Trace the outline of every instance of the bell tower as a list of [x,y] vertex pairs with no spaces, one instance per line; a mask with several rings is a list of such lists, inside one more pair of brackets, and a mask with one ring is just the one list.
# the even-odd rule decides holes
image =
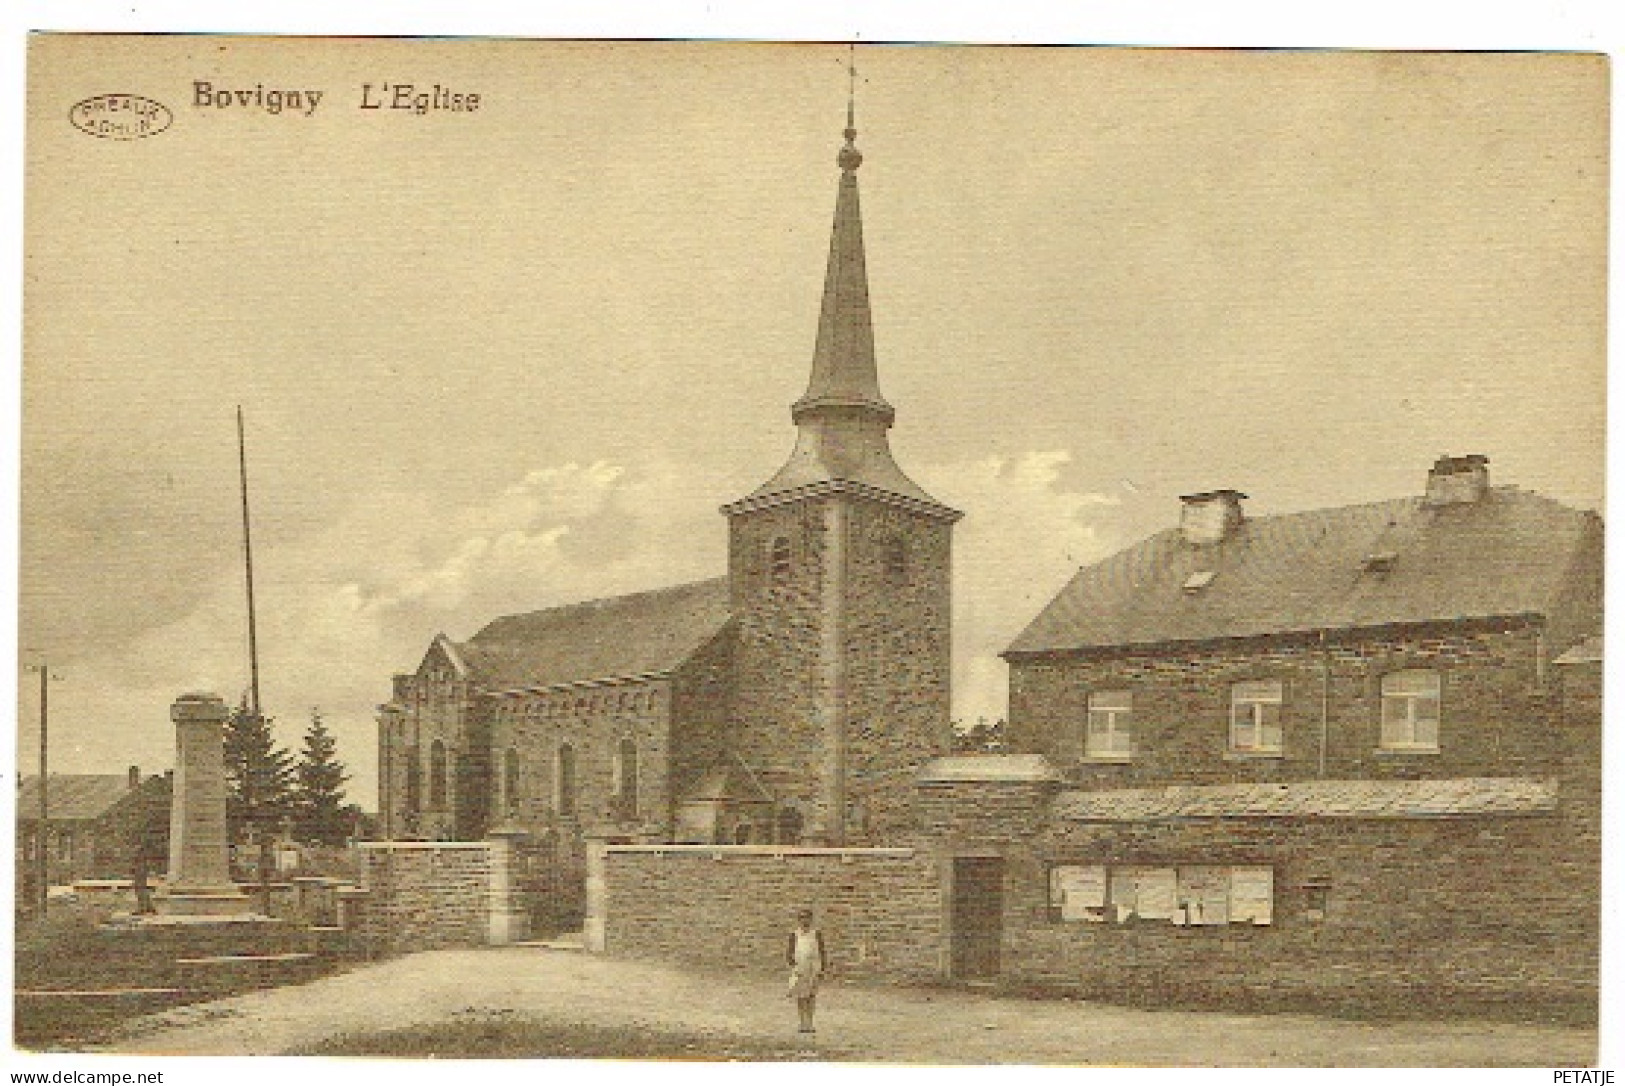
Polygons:
[[896,413],[879,391],[856,172],[862,163],[850,98],[844,144],[837,155],[840,177],[816,343],[807,390],[790,410],[798,438],[788,460],[766,484],[722,510],[729,520],[731,603],[737,627],[731,728],[735,749],[783,810],[793,808],[807,841],[833,845],[884,841],[907,821],[914,769],[950,747],[950,530],[962,514],[938,502],[906,476],[893,458],[887,437]]

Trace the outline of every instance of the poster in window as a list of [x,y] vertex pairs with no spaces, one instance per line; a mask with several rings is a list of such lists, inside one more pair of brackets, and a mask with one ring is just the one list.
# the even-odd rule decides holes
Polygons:
[[1103,919],[1106,900],[1106,868],[1097,866],[1059,866],[1052,869],[1051,876],[1052,904],[1060,907],[1062,920],[1073,921],[1081,920],[1098,921]]
[[1174,868],[1145,868],[1140,870],[1137,879],[1137,911],[1140,916],[1147,919],[1164,920],[1173,920],[1178,906],[1177,891],[1177,876]]
[[1224,867],[1200,866],[1179,868],[1177,890],[1179,910],[1184,923],[1195,926],[1228,924],[1229,907],[1229,869]]
[[1269,867],[1235,867],[1230,872],[1229,918],[1231,922],[1250,923],[1257,925],[1268,925],[1273,923],[1273,870]]

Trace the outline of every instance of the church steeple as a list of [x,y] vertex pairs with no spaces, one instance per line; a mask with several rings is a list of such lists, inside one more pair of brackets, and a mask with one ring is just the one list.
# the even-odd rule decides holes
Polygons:
[[810,486],[849,484],[930,506],[938,515],[959,516],[939,503],[905,475],[892,458],[886,433],[896,413],[880,392],[875,355],[857,175],[864,158],[856,146],[854,103],[849,95],[845,141],[837,156],[840,175],[815,350],[807,389],[790,411],[799,431],[796,447],[782,469],[744,502],[802,495]]
[[871,411],[889,427],[895,413],[880,392],[876,369],[856,171],[864,159],[855,145],[856,135],[853,100],[849,97],[845,142],[836,159],[841,171],[812,371],[806,392],[791,410],[798,424],[808,412],[828,406],[859,408]]

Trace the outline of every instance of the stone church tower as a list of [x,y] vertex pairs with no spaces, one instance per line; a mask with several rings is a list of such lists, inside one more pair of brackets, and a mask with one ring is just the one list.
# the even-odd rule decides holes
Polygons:
[[844,144],[837,158],[841,173],[816,346],[808,388],[791,410],[799,436],[786,465],[756,492],[723,508],[730,524],[730,605],[736,626],[730,730],[734,750],[810,843],[839,844],[884,841],[905,822],[915,769],[950,748],[950,559],[952,526],[962,514],[936,501],[905,475],[893,459],[886,434],[896,415],[879,390],[872,333],[856,171],[862,162],[850,105]]

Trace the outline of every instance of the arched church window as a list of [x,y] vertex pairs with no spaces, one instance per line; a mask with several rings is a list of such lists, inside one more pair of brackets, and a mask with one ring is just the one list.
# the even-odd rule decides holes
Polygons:
[[776,583],[783,583],[789,579],[792,569],[792,550],[789,538],[784,536],[778,536],[772,539],[769,548],[769,570],[771,579]]
[[882,540],[882,561],[886,580],[893,584],[901,584],[906,582],[908,577],[908,549],[906,539],[900,536],[891,536]]
[[405,793],[405,805],[407,810],[413,812],[420,810],[422,801],[421,791],[422,773],[420,750],[414,747],[407,750]]
[[638,771],[638,753],[635,741],[629,737],[621,740],[617,748],[616,763],[616,792],[621,816],[628,819],[637,817]]
[[574,816],[576,809],[576,758],[573,746],[567,743],[561,745],[557,750],[555,806],[557,813],[563,816]]
[[779,810],[777,817],[777,832],[776,836],[778,844],[796,845],[800,844],[803,830],[803,817],[800,811],[793,807],[787,806]]
[[505,753],[504,762],[503,792],[505,805],[510,810],[515,810],[521,797],[520,786],[520,759],[518,751],[510,746]]
[[750,844],[754,835],[754,828],[750,822],[741,822],[735,827],[733,844],[742,845]]
[[429,786],[429,806],[431,810],[444,810],[447,803],[447,791],[448,763],[447,753],[444,743],[437,739],[432,743],[430,751]]

